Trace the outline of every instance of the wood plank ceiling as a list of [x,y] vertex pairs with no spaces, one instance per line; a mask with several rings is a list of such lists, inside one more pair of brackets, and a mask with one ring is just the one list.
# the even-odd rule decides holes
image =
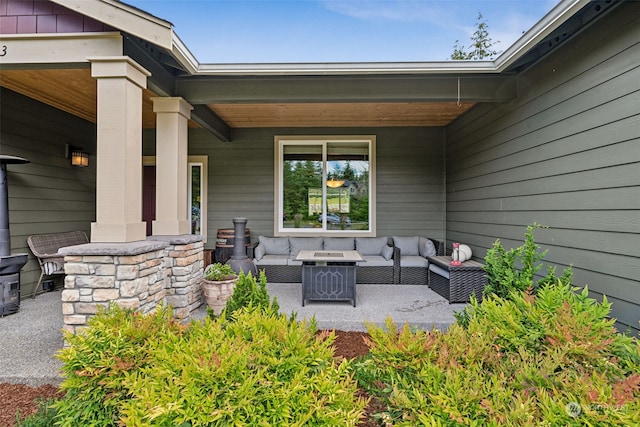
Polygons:
[[[367,102],[365,103],[257,103],[211,104],[207,106],[233,128],[288,127],[322,127],[445,126],[473,106],[475,103],[437,102]],[[96,119],[96,80],[92,78],[89,68],[73,69],[0,70],[0,85],[14,91],[95,123]],[[146,88],[143,93],[143,129],[155,128],[155,116],[150,98],[156,95]],[[198,127],[194,122],[190,122],[190,127]]]

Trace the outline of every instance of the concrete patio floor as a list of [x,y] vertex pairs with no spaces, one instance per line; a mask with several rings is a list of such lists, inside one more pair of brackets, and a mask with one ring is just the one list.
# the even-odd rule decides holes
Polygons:
[[[305,306],[301,306],[301,284],[268,284],[269,295],[277,298],[282,313],[290,314],[295,311],[299,320],[315,316],[319,329],[333,329],[349,331],[367,331],[364,322],[371,322],[383,327],[385,319],[389,316],[400,326],[406,323],[415,328],[426,329],[436,328],[446,330],[454,321],[454,312],[462,310],[466,304],[449,304],[446,300],[425,286],[401,285],[357,285],[356,308],[348,302],[307,302]],[[60,289],[21,301],[19,312],[0,318],[0,382],[21,383],[35,386],[43,384],[58,384],[61,380],[59,372],[62,364],[53,356],[63,346]],[[196,317],[206,317],[206,309],[204,304]]]

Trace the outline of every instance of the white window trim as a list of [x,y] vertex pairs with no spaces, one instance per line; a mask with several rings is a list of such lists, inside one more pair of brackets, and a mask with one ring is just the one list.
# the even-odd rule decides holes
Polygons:
[[191,194],[192,190],[191,171],[191,166],[201,166],[201,177],[200,181],[201,197],[200,203],[201,209],[201,234],[203,238],[203,242],[207,243],[207,213],[208,175],[208,156],[204,155],[205,156],[188,156],[188,201],[189,213],[188,211],[189,224],[191,224],[191,215],[192,211],[191,206]]
[[[311,237],[328,235],[346,237],[376,237],[376,135],[308,135],[300,136],[292,135],[280,136],[276,135],[274,141],[274,236],[288,236]],[[283,192],[281,188],[283,173],[283,166],[282,162],[284,145],[297,142],[301,145],[312,145],[342,142],[360,141],[369,143],[369,230],[337,230],[315,229],[295,229],[283,227]],[[323,171],[323,182],[326,182],[326,171]],[[323,200],[326,196],[326,188],[323,188]]]

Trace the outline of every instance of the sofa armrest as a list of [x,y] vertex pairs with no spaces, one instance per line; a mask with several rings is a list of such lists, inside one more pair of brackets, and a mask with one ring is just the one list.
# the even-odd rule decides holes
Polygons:
[[436,256],[441,256],[445,255],[445,246],[443,241],[436,240],[434,239],[430,239],[433,243],[436,249]]
[[393,280],[394,284],[399,284],[400,282],[400,272],[401,250],[397,246],[393,245],[393,265],[394,263],[393,270]]
[[250,245],[247,249],[247,255],[249,259],[253,259],[255,258],[254,253],[255,255],[255,250],[259,243],[260,242],[254,242],[250,244]]

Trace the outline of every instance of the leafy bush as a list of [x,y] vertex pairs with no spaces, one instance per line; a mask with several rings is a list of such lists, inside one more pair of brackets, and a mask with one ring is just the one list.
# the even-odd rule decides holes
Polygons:
[[232,323],[223,317],[213,320],[208,318],[184,327],[173,321],[167,308],[150,315],[142,316],[113,306],[110,311],[97,314],[81,335],[68,337],[70,346],[60,352],[66,378],[62,386],[67,392],[65,399],[54,405],[58,412],[56,426],[130,426],[297,425],[355,425],[362,416],[366,400],[356,398],[357,385],[350,375],[351,366],[349,360],[338,364],[333,357],[332,344],[336,335],[316,336],[316,324],[291,322],[284,316],[254,308],[242,308],[231,313]]
[[233,279],[237,276],[235,272],[229,264],[214,263],[207,266],[204,272],[204,279],[211,281],[221,281]]
[[53,403],[55,403],[58,399],[41,399],[37,401],[38,411],[34,414],[29,415],[23,419],[18,413],[17,415],[15,425],[18,427],[50,427],[54,425],[54,419],[56,415],[56,411],[53,407]]
[[236,283],[232,297],[227,301],[226,308],[226,313],[230,314],[244,307],[252,307],[261,309],[268,313],[278,314],[279,310],[279,305],[275,296],[271,301],[266,288],[267,280],[264,271],[260,271],[259,280],[256,280],[251,273],[245,275],[242,271]]
[[601,303],[587,297],[587,291],[578,294],[567,284],[541,286],[537,295],[530,293],[512,293],[509,299],[489,295],[481,304],[472,301],[468,328],[453,324],[448,332],[426,331],[411,332],[406,326],[397,334],[395,325],[389,320],[385,330],[370,325],[371,349],[369,356],[356,364],[356,376],[362,385],[389,407],[381,416],[386,422],[399,426],[432,425],[450,426],[465,425],[507,425],[518,426],[541,425],[596,425],[601,426],[640,425],[640,344],[636,339],[616,333],[613,320],[607,318],[611,305],[605,300]]
[[[540,246],[535,243],[533,233],[536,228],[547,228],[535,223],[526,227],[524,244],[506,251],[499,239],[494,242],[492,248],[488,250],[485,259],[485,269],[488,282],[484,290],[484,294],[493,294],[507,299],[512,291],[524,291],[531,288],[535,291],[539,285],[557,282],[555,268],[549,266],[547,275],[537,283],[533,279],[542,267],[542,262],[548,251],[539,252]],[[572,273],[570,268],[565,270],[561,279],[565,283],[572,283]]]
[[171,343],[171,353],[166,351],[166,345],[158,342],[156,365],[131,374],[127,382],[135,397],[124,405],[122,421],[127,425],[200,425],[271,425],[275,426],[300,425],[355,425],[361,417],[365,401],[355,398],[357,384],[349,377],[349,363],[335,364],[330,346],[335,337],[315,338],[315,327],[288,321],[285,317],[253,310],[242,309],[232,313],[236,321],[226,324],[210,320],[191,326],[188,340],[176,340]]
[[58,357],[63,363],[62,371],[65,378],[61,385],[61,389],[66,392],[65,397],[52,405],[57,412],[56,425],[68,427],[85,426],[114,426],[119,418],[121,404],[132,397],[123,381],[129,372],[144,368],[155,363],[154,356],[150,354],[149,343],[156,340],[164,340],[184,333],[184,327],[175,322],[170,308],[159,306],[153,315],[145,316],[113,304],[106,310],[100,309],[96,315],[90,319],[88,326],[76,335],[66,331],[64,336],[68,345],[59,352]]

